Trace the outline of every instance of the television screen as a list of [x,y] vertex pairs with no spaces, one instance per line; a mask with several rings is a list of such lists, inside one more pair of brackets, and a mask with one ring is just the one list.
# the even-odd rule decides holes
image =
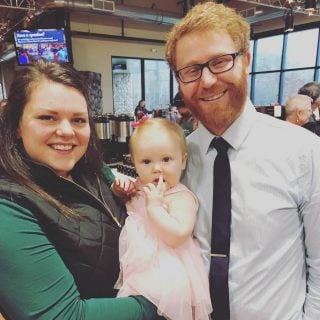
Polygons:
[[65,30],[62,28],[60,29],[47,29],[25,30],[19,30],[14,32],[14,38],[17,60],[19,65],[28,65],[41,58],[44,58],[49,61],[71,62],[71,54],[70,45],[66,38]]

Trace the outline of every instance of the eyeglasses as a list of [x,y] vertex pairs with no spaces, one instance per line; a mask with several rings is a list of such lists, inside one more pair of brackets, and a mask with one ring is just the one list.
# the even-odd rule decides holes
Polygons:
[[237,53],[228,54],[217,57],[210,60],[205,63],[201,64],[196,64],[188,66],[176,71],[175,74],[183,83],[188,83],[193,82],[201,78],[204,67],[208,68],[212,74],[218,74],[226,72],[232,69],[234,65],[235,57],[242,55],[242,52],[235,52]]

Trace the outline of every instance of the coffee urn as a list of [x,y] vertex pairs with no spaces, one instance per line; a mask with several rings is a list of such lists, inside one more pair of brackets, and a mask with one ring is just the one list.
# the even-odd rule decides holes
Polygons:
[[117,160],[117,156],[115,146],[115,135],[113,131],[112,131],[114,127],[114,116],[111,114],[108,114],[104,115],[100,115],[96,116],[93,118],[95,123],[95,128],[101,147],[103,154],[104,161],[107,163],[116,162]]
[[117,117],[116,122],[116,133],[117,141],[120,143],[127,143],[132,133],[132,129],[133,131],[131,124],[133,123],[134,119],[134,118],[126,114],[121,114]]
[[110,124],[108,116],[104,115],[99,115],[94,117],[95,127],[98,138],[98,139],[103,140],[109,140],[111,139],[110,128]]
[[128,154],[129,152],[129,140],[133,130],[132,125],[131,125],[134,121],[134,117],[126,114],[121,114],[116,117],[115,122],[115,132],[116,138],[115,136],[117,154],[118,154],[121,159],[123,155],[124,154]]

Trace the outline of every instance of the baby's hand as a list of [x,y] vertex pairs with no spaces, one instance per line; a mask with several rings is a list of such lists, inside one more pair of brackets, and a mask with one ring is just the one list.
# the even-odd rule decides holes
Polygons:
[[166,184],[163,180],[163,176],[161,175],[158,182],[157,186],[156,186],[152,183],[148,183],[143,189],[146,195],[146,205],[154,207],[155,206],[161,206],[165,208],[167,211],[167,206],[165,202],[164,194],[167,188]]
[[119,175],[112,184],[111,189],[114,194],[119,197],[126,201],[132,197],[136,191],[135,184],[133,180],[128,177],[124,175]]

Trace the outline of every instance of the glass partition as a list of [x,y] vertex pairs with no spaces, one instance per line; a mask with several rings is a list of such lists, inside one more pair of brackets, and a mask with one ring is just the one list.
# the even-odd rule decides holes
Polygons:
[[[296,94],[299,88],[307,82],[320,81],[320,45],[319,26],[294,32],[263,37],[250,41],[251,62],[249,67],[248,88],[248,94],[256,106],[269,105],[279,101],[283,106],[290,95]],[[140,99],[145,99],[147,109],[151,110],[168,107],[178,90],[178,85],[167,64],[164,60],[154,59],[119,57],[112,57],[113,98],[114,104],[114,113],[133,113],[135,107]]]
[[314,69],[305,69],[307,70],[291,71],[287,71],[283,73],[283,94],[281,100],[281,104],[284,105],[290,96],[297,94],[298,90],[305,84],[312,81],[314,73]]
[[254,85],[255,89],[253,103],[256,106],[264,106],[271,105],[278,102],[279,81],[280,75],[278,71],[273,73],[269,73],[259,74],[255,75]]
[[308,67],[315,67],[318,41],[319,29],[311,29],[309,30],[301,31],[288,34],[286,57],[284,67],[286,69],[292,69]]
[[120,114],[124,113],[127,114],[133,114],[135,108],[141,98],[141,59],[119,58],[112,58],[112,74],[113,92],[114,114]]
[[170,70],[168,65],[165,61],[157,60],[145,60],[145,75],[144,79],[145,89],[145,96],[146,106],[148,110],[153,110],[166,108],[170,103]]
[[113,93],[114,113],[118,115],[122,113],[132,114],[140,99],[145,99],[147,110],[154,110],[163,108],[167,108],[170,104],[170,70],[168,64],[163,60],[157,60],[137,58],[117,57],[112,57],[112,69]]
[[281,62],[283,43],[283,35],[276,35],[278,36],[273,36],[256,40],[257,42],[256,46],[255,67],[256,72],[262,71],[266,71],[277,70],[281,69]]

